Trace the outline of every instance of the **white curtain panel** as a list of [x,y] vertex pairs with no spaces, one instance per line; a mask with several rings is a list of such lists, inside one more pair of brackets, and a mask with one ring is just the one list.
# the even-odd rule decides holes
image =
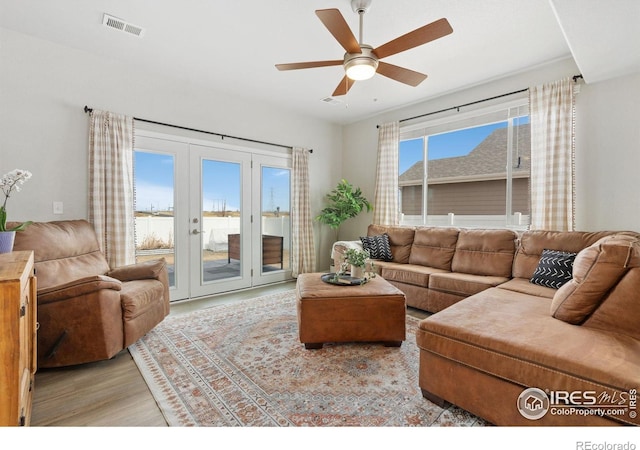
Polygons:
[[111,268],[115,268],[135,262],[134,185],[133,174],[134,121],[132,117],[94,109],[90,115],[89,176],[89,221],[93,224],[103,251]]
[[309,176],[309,150],[301,148],[293,148],[292,204],[291,209],[291,240],[292,276],[296,278],[301,273],[314,272],[316,263],[313,228],[310,205]]
[[529,88],[531,135],[531,229],[566,231],[574,231],[574,134],[575,115],[574,98],[574,83],[570,77],[558,81]]
[[398,121],[384,124],[379,127],[378,144],[378,154],[376,174],[373,219],[374,224],[391,226],[398,225],[399,221],[398,216],[398,155],[400,130]]

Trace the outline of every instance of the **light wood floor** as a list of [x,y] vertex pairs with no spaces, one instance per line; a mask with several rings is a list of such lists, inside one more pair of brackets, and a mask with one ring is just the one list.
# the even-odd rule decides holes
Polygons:
[[[126,349],[110,360],[65,368],[49,369],[41,369],[36,373],[31,426],[105,426],[122,427],[167,426],[166,422],[131,356]],[[180,314],[222,303],[226,303],[295,288],[295,282],[289,282],[203,299],[174,303],[171,307],[171,314]],[[420,318],[427,315],[416,310],[411,310],[410,314]]]

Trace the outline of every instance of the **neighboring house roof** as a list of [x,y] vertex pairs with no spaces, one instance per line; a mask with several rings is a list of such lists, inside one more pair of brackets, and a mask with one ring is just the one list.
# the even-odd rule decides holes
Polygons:
[[[468,154],[464,156],[430,160],[428,164],[428,175],[429,183],[439,183],[455,181],[473,181],[493,179],[502,179],[506,177],[507,128],[499,128],[494,131]],[[530,128],[528,124],[514,127],[514,136],[517,136],[520,161],[519,167],[517,157],[514,157],[513,166],[513,177],[528,177],[530,172]],[[399,185],[405,185],[422,184],[423,176],[423,162],[419,161],[412,166],[399,176]]]

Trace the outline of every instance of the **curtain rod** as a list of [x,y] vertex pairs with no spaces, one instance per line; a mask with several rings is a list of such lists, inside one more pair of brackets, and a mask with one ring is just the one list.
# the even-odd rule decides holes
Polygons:
[[[399,123],[436,114],[448,111],[454,110],[459,111],[460,108],[473,105],[484,102],[520,93],[525,92],[529,90],[529,88],[525,88],[507,93],[483,99],[452,107],[447,108],[440,110],[419,115],[399,120]],[[583,78],[582,74],[578,74],[571,77],[575,83],[579,78]],[[376,128],[379,128],[379,125],[376,125]]]
[[[230,138],[250,142],[285,148],[292,149],[292,146],[290,146],[252,139],[222,134],[220,133],[202,130],[171,124],[145,119],[134,117],[134,120],[158,125],[167,126],[184,130],[191,131],[213,135],[223,138]],[[85,113],[91,113],[94,109],[85,105],[84,110]],[[313,149],[310,149],[309,152],[313,154]]]

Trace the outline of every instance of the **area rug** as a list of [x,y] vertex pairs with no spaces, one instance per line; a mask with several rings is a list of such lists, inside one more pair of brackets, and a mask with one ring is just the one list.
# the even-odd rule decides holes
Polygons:
[[401,347],[388,347],[375,343],[359,343],[325,344],[322,349],[306,350],[298,338],[295,292],[292,290],[169,317],[129,349],[156,401],[170,426],[266,427],[321,426],[403,427],[408,426],[469,426],[486,425],[482,420],[454,406],[443,409],[423,398],[418,385],[419,352],[415,342],[415,332],[418,320],[408,315],[406,340]]

